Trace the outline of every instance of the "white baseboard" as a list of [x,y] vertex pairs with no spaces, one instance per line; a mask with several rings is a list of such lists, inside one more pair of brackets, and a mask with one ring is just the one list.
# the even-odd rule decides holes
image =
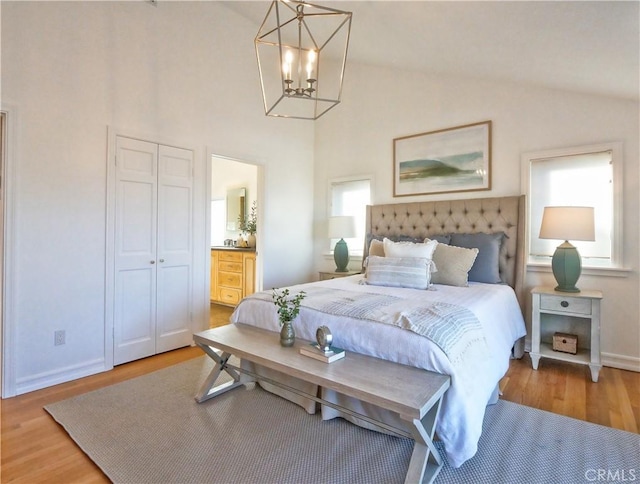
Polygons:
[[[603,366],[626,370],[637,372],[640,372],[640,358],[636,357],[632,357],[610,353],[601,352],[601,361]],[[531,343],[530,339],[525,339],[525,352],[531,352]]]
[[105,358],[100,358],[79,364],[27,377],[16,381],[16,395],[22,394],[52,386],[106,371],[112,368],[105,368]]
[[640,358],[626,356],[609,353],[601,353],[601,358],[603,366],[611,367],[631,371],[640,372]]

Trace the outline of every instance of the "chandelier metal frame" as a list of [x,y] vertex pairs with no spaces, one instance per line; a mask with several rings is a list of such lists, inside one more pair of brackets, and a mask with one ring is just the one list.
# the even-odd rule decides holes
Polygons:
[[340,103],[353,13],[296,0],[273,0],[255,39],[255,46],[265,112],[267,116],[315,120]]

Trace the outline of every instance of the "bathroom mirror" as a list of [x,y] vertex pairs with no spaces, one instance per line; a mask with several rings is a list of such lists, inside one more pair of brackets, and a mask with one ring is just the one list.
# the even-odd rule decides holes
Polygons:
[[240,221],[244,222],[246,218],[246,188],[227,189],[227,231],[240,231]]

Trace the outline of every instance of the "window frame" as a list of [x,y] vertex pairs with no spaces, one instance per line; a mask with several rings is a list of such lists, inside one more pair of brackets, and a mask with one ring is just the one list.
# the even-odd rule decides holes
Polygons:
[[532,261],[530,257],[530,240],[532,232],[536,230],[530,226],[532,202],[531,197],[531,163],[536,160],[548,158],[555,158],[607,151],[611,151],[612,161],[613,187],[613,210],[611,256],[610,265],[598,266],[583,265],[583,274],[598,275],[625,276],[629,269],[624,269],[623,238],[623,142],[609,142],[597,144],[578,146],[564,148],[526,152],[521,155],[521,192],[526,195],[526,216],[527,222],[525,226],[525,258],[528,270],[534,272],[551,272],[551,260],[548,262]]

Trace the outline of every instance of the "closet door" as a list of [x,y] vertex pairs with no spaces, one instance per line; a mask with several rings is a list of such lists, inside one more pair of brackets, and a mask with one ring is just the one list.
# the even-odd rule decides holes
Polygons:
[[158,181],[157,170],[158,145],[138,140],[117,137],[116,148],[115,271],[114,332],[114,365],[155,354],[156,336],[157,210]]
[[114,322],[114,365],[192,344],[191,311],[193,243],[192,227],[193,155],[191,151],[118,136],[116,143],[115,281]]
[[192,232],[193,153],[192,151],[160,145],[158,159],[158,226],[157,305],[156,348],[157,353],[188,345],[192,343],[191,316],[191,292],[193,247]]

